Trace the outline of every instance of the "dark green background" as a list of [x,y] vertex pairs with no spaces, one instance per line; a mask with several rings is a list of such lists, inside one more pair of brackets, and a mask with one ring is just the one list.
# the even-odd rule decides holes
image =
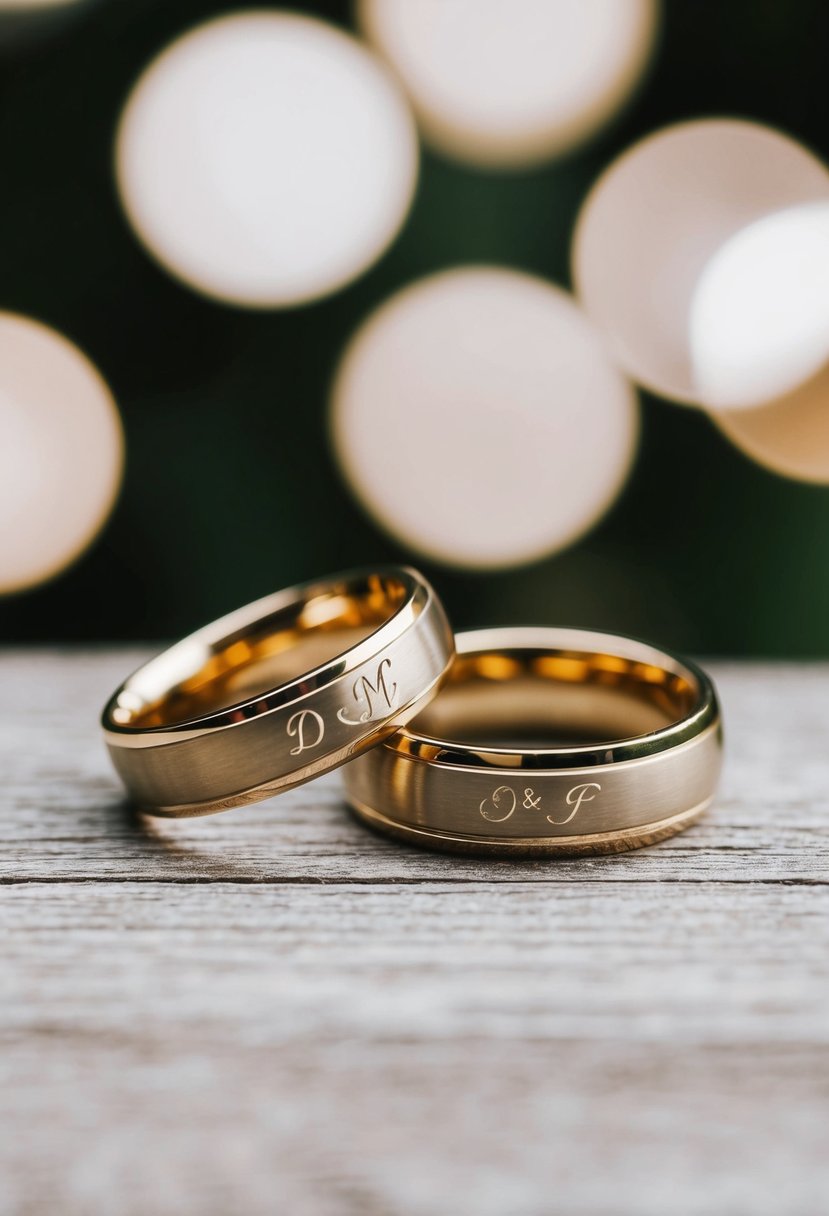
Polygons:
[[[377,531],[344,490],[328,449],[325,418],[328,383],[339,352],[359,321],[394,289],[422,273],[464,262],[500,263],[535,271],[567,285],[569,237],[579,205],[602,167],[637,137],[669,122],[707,114],[749,117],[781,127],[829,159],[829,5],[823,0],[667,0],[661,49],[641,92],[615,126],[582,152],[539,172],[503,175],[474,172],[425,153],[416,204],[400,238],[379,264],[347,291],[293,312],[249,312],[208,302],[168,279],[140,250],[119,210],[110,169],[113,134],[121,103],[142,66],[178,32],[234,5],[206,0],[99,0],[59,28],[0,45],[0,308],[27,313],[62,330],[90,354],[112,386],[123,412],[128,466],[120,503],[98,544],[64,576],[39,589],[0,601],[0,637],[10,640],[104,639],[173,636],[284,584],[345,567],[410,556]],[[420,563],[442,592],[456,627],[494,623],[573,623],[624,630],[697,652],[796,655],[829,654],[829,491],[788,482],[754,466],[726,443],[702,414],[645,398],[642,446],[630,485],[609,517],[577,546],[535,567],[503,574],[468,575]],[[349,25],[347,3],[294,5]]]

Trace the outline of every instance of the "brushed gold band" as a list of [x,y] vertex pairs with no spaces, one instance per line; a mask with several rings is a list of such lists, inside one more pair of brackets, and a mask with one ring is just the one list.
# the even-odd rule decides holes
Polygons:
[[196,816],[243,805],[292,787],[341,764],[394,732],[430,700],[450,665],[455,645],[443,609],[432,588],[417,572],[405,567],[355,572],[289,589],[247,606],[193,634],[146,664],[124,682],[103,710],[102,724],[109,753],[133,800],[145,811],[164,816]]
[[357,815],[370,825],[416,844],[461,852],[546,855],[615,852],[655,842],[683,829],[701,815],[713,799],[721,764],[722,740],[719,708],[712,682],[696,665],[641,642],[605,634],[563,629],[502,629],[458,635],[456,660],[440,693],[408,726],[343,770],[349,800]]

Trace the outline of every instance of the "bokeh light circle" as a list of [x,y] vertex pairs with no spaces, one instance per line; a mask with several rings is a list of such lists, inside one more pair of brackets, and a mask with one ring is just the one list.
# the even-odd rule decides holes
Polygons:
[[768,470],[794,480],[829,485],[829,364],[798,389],[760,408],[731,411],[712,411],[710,415],[725,436],[748,457]]
[[634,389],[608,358],[600,338],[566,291],[528,275],[500,268],[470,267],[443,272],[416,282],[387,301],[357,332],[342,358],[332,391],[332,438],[337,459],[354,494],[376,521],[411,550],[448,565],[477,569],[514,567],[544,557],[570,544],[596,523],[615,500],[630,470],[638,436],[639,412]]
[[706,405],[730,409],[755,406],[776,399],[811,379],[829,359],[829,201],[787,209],[763,218],[741,230],[718,250],[702,273],[693,296],[690,319],[690,338],[694,377]]
[[617,113],[639,80],[651,54],[658,25],[658,0],[358,0],[358,21],[366,36],[394,68],[411,98],[427,140],[448,154],[480,165],[521,166],[554,157],[583,142]]
[[368,268],[395,237],[410,206],[417,178],[418,154],[414,121],[402,93],[383,65],[354,38],[319,20],[285,12],[252,11],[211,20],[176,40],[146,69],[127,100],[117,136],[116,169],[121,198],[130,221],[145,245],[168,270],[202,293],[226,301],[258,308],[305,303],[338,289]]
[[120,486],[123,461],[123,438],[119,415],[107,385],[85,355],[61,334],[29,318],[0,312],[0,507],[0,594],[31,587],[59,573],[86,549],[107,519]]
[[600,178],[582,207],[573,242],[573,271],[579,297],[594,322],[604,331],[621,363],[635,380],[663,396],[684,403],[708,405],[697,378],[691,345],[691,317],[696,291],[707,266],[727,241],[759,219],[804,203],[829,201],[829,171],[817,158],[789,137],[758,124],[734,120],[709,119],[680,124],[649,136],[623,154]]

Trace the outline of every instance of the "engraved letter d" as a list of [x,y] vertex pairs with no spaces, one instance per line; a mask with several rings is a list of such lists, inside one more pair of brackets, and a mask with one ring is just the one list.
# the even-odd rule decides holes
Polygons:
[[[297,746],[290,749],[290,753],[293,757],[310,748],[317,746],[323,740],[325,728],[323,719],[317,712],[309,709],[305,709],[295,712],[288,721],[286,729],[289,736],[297,738]],[[306,740],[305,735],[306,729],[313,730],[316,725],[316,738]]]

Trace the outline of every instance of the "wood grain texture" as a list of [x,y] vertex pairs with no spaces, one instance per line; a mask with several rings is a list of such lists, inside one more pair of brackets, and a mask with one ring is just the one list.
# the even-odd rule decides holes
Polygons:
[[726,718],[727,761],[721,797],[707,820],[683,835],[640,853],[572,861],[473,861],[414,851],[372,835],[347,816],[336,775],[262,805],[181,823],[141,821],[124,807],[96,728],[98,706],[144,651],[13,652],[0,656],[0,962],[0,1212],[226,1216],[230,1213],[433,1214],[816,1214],[829,1201],[829,666],[714,665]]

